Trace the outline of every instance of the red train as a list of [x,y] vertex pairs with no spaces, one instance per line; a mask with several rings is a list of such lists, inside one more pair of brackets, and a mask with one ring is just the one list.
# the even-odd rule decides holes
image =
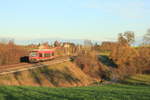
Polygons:
[[51,49],[39,49],[35,50],[32,50],[29,55],[29,62],[34,63],[32,62],[37,62],[41,61],[50,60],[55,58],[55,51]]

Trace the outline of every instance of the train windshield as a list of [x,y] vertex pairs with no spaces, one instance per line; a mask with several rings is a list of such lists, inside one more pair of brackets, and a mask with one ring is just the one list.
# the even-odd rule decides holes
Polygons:
[[30,55],[32,57],[36,57],[37,56],[37,52],[31,52]]

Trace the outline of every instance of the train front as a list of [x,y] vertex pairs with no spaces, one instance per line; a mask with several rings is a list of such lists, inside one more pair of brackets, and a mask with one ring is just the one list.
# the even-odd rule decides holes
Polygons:
[[30,51],[29,58],[29,62],[31,63],[38,62],[38,51]]

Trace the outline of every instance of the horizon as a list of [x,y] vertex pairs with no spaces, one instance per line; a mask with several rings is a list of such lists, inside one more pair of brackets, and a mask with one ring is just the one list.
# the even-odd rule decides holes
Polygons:
[[111,100],[150,100],[150,20],[150,0],[0,0],[0,100]]
[[21,0],[23,1],[17,0],[7,0],[5,1],[1,1],[0,8],[0,38],[12,38],[16,40],[16,41],[45,39],[50,38],[65,39],[74,40],[72,39],[80,40],[87,39],[97,41],[115,41],[118,34],[127,31],[134,31],[137,38],[142,37],[146,32],[150,25],[148,21],[150,16],[150,7],[149,5],[150,1],[144,0],[121,1],[117,0],[104,1],[100,0],[60,0],[53,1],[49,0]]

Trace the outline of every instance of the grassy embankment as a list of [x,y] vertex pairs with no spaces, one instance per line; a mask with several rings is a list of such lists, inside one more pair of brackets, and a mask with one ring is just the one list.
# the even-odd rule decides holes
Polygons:
[[[135,76],[126,80],[127,82],[131,82],[136,83],[141,82],[146,83],[145,85],[135,85],[127,84],[129,85],[123,84],[114,84],[98,86],[82,87],[64,88],[56,88],[40,87],[36,87],[18,86],[0,86],[0,100],[149,100],[150,98],[150,85],[147,84],[148,83],[150,83],[149,79],[150,77],[150,75],[139,75]],[[135,80],[136,78],[136,82]]]
[[140,74],[133,76],[129,77],[121,82],[123,82],[123,83],[135,85],[150,85],[150,75],[145,75],[147,74],[143,75],[145,74]]
[[93,78],[92,78],[88,76],[78,67],[73,63],[68,61],[60,64],[56,64],[48,66],[44,65],[40,65],[44,67],[28,70],[20,72],[18,72],[10,74],[0,75],[0,85],[8,85],[15,86],[13,85],[22,86],[43,86],[58,87],[62,87],[79,86],[86,86],[91,83],[93,82]]
[[[95,86],[82,87],[64,88],[59,88],[41,87],[22,86],[0,86],[0,100],[149,100],[150,98],[150,75],[135,75],[124,80],[124,81],[122,82],[126,84],[114,84]],[[75,70],[75,67],[73,69],[69,69],[71,73],[74,72],[75,72],[73,76],[76,77],[78,76]],[[54,77],[57,79],[61,78],[60,77],[60,75]],[[57,70],[65,70],[60,67],[59,67]],[[54,68],[55,72],[57,65],[55,68],[54,65],[52,69],[51,70]],[[64,81],[59,82],[62,83],[66,81]],[[86,75],[82,75],[80,76],[84,76]],[[79,71],[79,69],[76,69],[77,70]],[[25,75],[25,73],[22,74]],[[104,54],[107,55],[109,54]],[[71,67],[66,67],[69,68]]]

